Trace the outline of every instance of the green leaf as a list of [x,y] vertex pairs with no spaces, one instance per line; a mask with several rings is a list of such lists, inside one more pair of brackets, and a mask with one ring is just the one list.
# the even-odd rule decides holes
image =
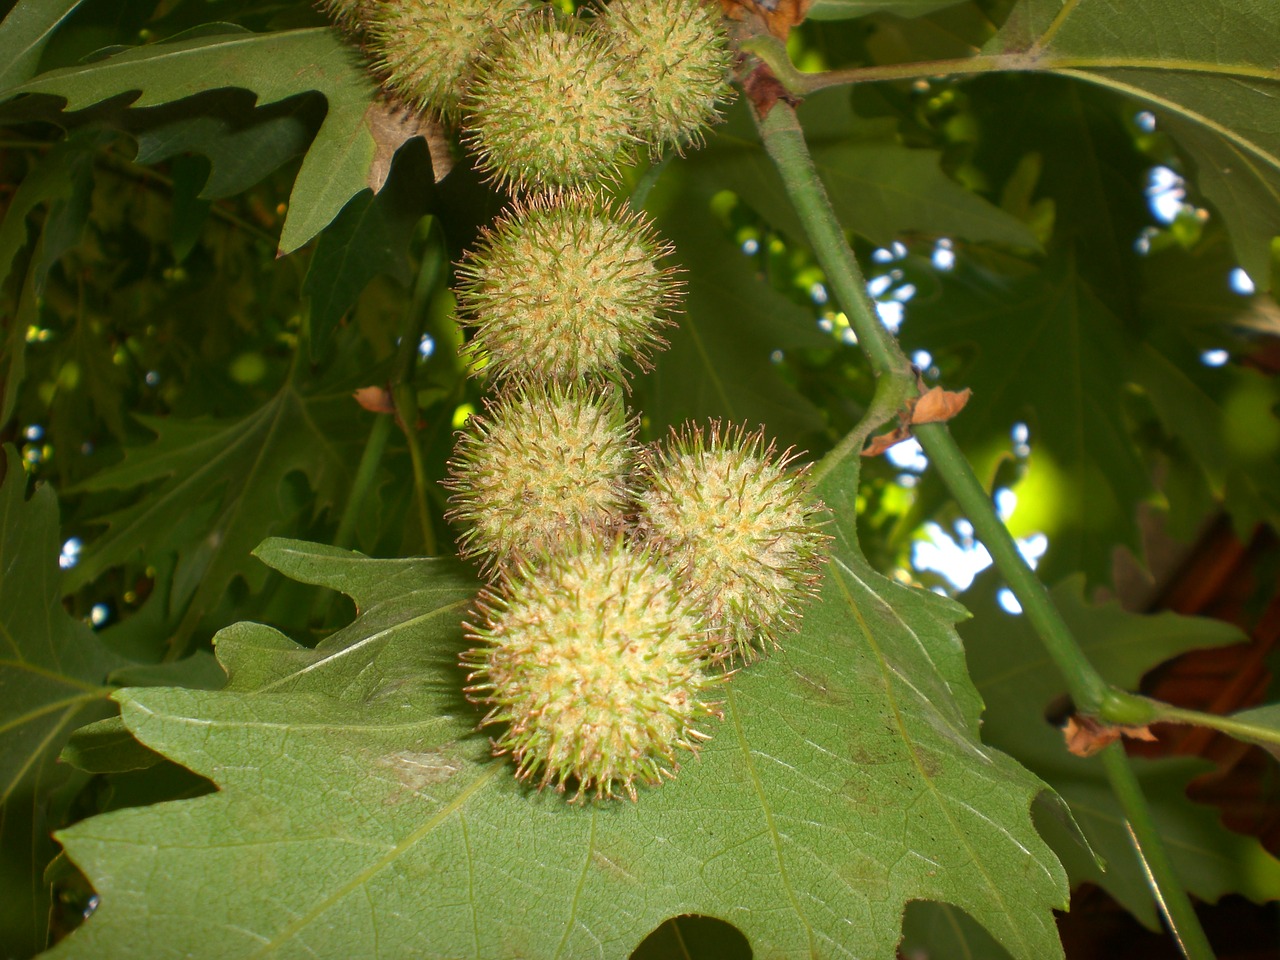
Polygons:
[[[216,200],[243,192],[289,160],[305,153],[311,140],[313,115],[317,113],[315,101],[304,96],[247,109],[252,106],[243,93],[237,91],[235,96],[204,96],[196,107],[186,105],[175,119],[153,124],[146,121],[135,133],[137,144],[136,163],[154,164],[190,153],[202,155],[209,161],[209,174],[198,195],[203,199]],[[176,112],[167,108],[157,108],[166,112]]]
[[1120,321],[1095,294],[1072,258],[1065,258],[1019,281],[996,277],[962,261],[952,274],[939,278],[940,295],[913,302],[901,335],[904,349],[938,351],[942,345],[971,357],[954,381],[975,391],[962,413],[950,425],[970,456],[979,477],[989,481],[1008,449],[1009,429],[1018,421],[1031,426],[1031,472],[1056,508],[1041,531],[1049,535],[1051,547],[1045,561],[1049,579],[1083,568],[1093,580],[1109,580],[1112,549],[1120,542],[1137,550],[1136,505],[1152,488],[1128,430],[1122,405],[1128,360],[1135,347]]
[[379,274],[388,274],[407,286],[411,279],[409,254],[410,244],[419,221],[434,204],[433,180],[416,166],[405,171],[404,165],[396,164],[386,185],[377,195],[371,190],[362,191],[352,198],[335,221],[320,236],[303,287],[303,292],[311,298],[313,353],[318,354],[323,348],[334,327],[354,304],[370,281]]
[[823,424],[820,412],[780,377],[770,358],[773,351],[798,347],[830,347],[831,339],[820,334],[813,314],[771,287],[734,245],[710,210],[712,193],[697,180],[682,176],[683,170],[671,170],[649,198],[660,233],[676,246],[675,260],[686,269],[687,294],[678,327],[667,334],[671,347],[655,357],[655,369],[636,385],[645,395],[644,409],[657,427],[677,425],[688,419],[727,418],[735,422],[768,425],[770,434],[788,446]]
[[978,924],[963,912],[949,905],[924,902],[916,902],[909,905],[904,918],[904,938],[900,948],[900,955],[906,957],[938,958],[944,960],[1007,960],[1010,955]]
[[60,552],[57,500],[51,487],[42,484],[28,501],[24,496],[27,479],[21,458],[11,446],[4,446],[5,480],[0,486],[0,788],[0,938],[8,955],[34,952],[46,946],[50,895],[40,876],[56,850],[47,839],[52,795],[66,780],[66,771],[53,763],[74,727],[108,713],[106,674],[120,662],[103,647],[85,624],[70,617],[63,608],[58,559]]
[[45,46],[54,32],[80,4],[83,0],[44,0],[40,3],[16,3],[0,25],[0,50],[5,50],[5,62],[0,68],[0,91],[14,86],[30,78],[36,71]]
[[[1280,385],[1271,377],[1235,363],[1212,367],[1202,363],[1201,352],[1210,348],[1253,349],[1241,333],[1273,326],[1280,310],[1271,294],[1242,296],[1229,289],[1227,279],[1233,264],[1220,237],[1211,235],[1190,254],[1176,248],[1151,254],[1143,264],[1145,294],[1140,307],[1149,328],[1136,356],[1132,377],[1144,390],[1167,436],[1194,466],[1197,492],[1204,490],[1229,513],[1243,537],[1259,523],[1280,523],[1280,423],[1274,412],[1280,401]],[[1183,503],[1182,491],[1172,483],[1168,492],[1174,524],[1190,538],[1203,518],[1202,503]]]
[[[996,578],[987,574],[964,597],[975,618],[962,627],[971,673],[988,707],[983,727],[983,740],[1013,755],[1051,784],[1068,803],[1092,848],[1107,855],[1106,872],[1072,839],[1050,835],[1075,885],[1088,880],[1101,886],[1148,926],[1157,927],[1158,917],[1142,867],[1132,855],[1123,810],[1111,792],[1099,759],[1074,757],[1065,750],[1062,733],[1045,719],[1046,712],[1064,690],[1063,682],[1024,617],[1008,615],[995,604]],[[1214,809],[1193,805],[1184,794],[1188,781],[1210,767],[1198,759],[1138,760],[1133,762],[1179,877],[1194,895],[1209,902],[1234,891],[1260,903],[1280,896],[1280,863],[1263,849],[1256,839],[1226,831]],[[1135,689],[1144,673],[1163,661],[1187,650],[1233,644],[1245,639],[1236,627],[1222,622],[1167,613],[1146,616],[1124,612],[1115,602],[1094,607],[1083,599],[1083,580],[1077,576],[1053,589],[1053,599],[1090,660],[1108,682]]]
[[1121,5],[1069,0],[1024,0],[1010,15],[1001,31],[983,51],[1009,58],[1011,68],[1046,70],[1092,83],[1137,99],[1150,108],[1196,162],[1199,185],[1226,219],[1240,261],[1261,289],[1269,289],[1271,278],[1270,244],[1280,222],[1280,71],[1275,58],[1275,7],[1272,0],[1132,0]]
[[146,769],[162,762],[161,756],[138,743],[118,715],[81,726],[74,732],[61,752],[60,760],[88,773],[112,773]]
[[1258,745],[1280,760],[1280,704],[1270,704],[1264,706],[1238,712],[1223,718],[1212,726],[1241,741]]
[[[108,529],[87,546],[78,565],[67,576],[64,587],[69,593],[90,582],[110,568],[131,561],[141,551],[151,558],[172,550],[180,555],[170,602],[172,612],[185,611],[170,644],[181,650],[202,617],[216,606],[232,579],[242,576],[254,590],[261,587],[265,572],[249,555],[264,533],[277,532],[336,503],[348,480],[348,460],[335,436],[353,402],[344,394],[304,397],[289,382],[261,408],[240,419],[138,417],[158,438],[148,446],[130,449],[121,463],[93,475],[83,487],[89,490],[126,489],[152,484],[153,489],[119,511],[102,518]],[[315,498],[301,499],[287,480],[296,470],[308,479]]]
[[[897,124],[887,120],[867,121],[854,115],[847,90],[818,92],[803,103],[800,112],[816,165],[842,226],[882,246],[909,234],[956,237],[977,242],[996,242],[1034,249],[1039,244],[1027,225],[949,178],[940,167],[941,154],[935,150],[908,148],[895,141]],[[739,104],[706,147],[686,160],[691,173],[713,190],[731,189],[775,226],[799,242],[804,242],[804,229],[788,201],[773,164],[760,143],[744,104]]]
[[[34,167],[22,181],[6,211],[0,227],[0,285],[9,278],[15,258],[28,241],[28,217],[39,207],[47,205],[50,209],[49,220],[56,221],[53,209],[84,209],[92,186],[92,164],[95,151],[105,142],[100,132],[72,136],[53,146],[42,162]],[[48,245],[35,260],[33,280],[37,294],[42,294],[44,281],[51,266],[78,238],[78,228],[68,244],[68,229],[54,230]]]
[[48,72],[0,95],[8,98],[20,93],[40,93],[62,97],[69,112],[124,94],[137,94],[133,107],[156,106],[212,90],[236,87],[253,90],[262,106],[312,91],[321,92],[328,102],[328,111],[295,181],[280,242],[281,254],[292,252],[313,237],[335,217],[349,198],[367,186],[376,146],[365,119],[375,89],[356,53],[328,29],[316,28],[261,34],[237,33],[190,37],[131,49],[91,63]]
[[[376,561],[332,548],[274,540],[262,545],[262,558],[309,582],[343,587],[360,610],[356,621],[309,651],[264,625],[240,624],[219,633],[215,649],[231,677],[227,690],[129,689],[118,694],[125,723],[143,744],[219,783],[219,793],[177,806],[162,804],[92,819],[59,834],[69,855],[97,885],[103,906],[50,956],[99,956],[158,947],[203,958],[251,953],[393,956],[411,943],[416,956],[485,957],[624,956],[668,917],[691,912],[724,918],[743,930],[756,956],[893,956],[906,902],[921,898],[952,902],[981,922],[1019,959],[1061,956],[1051,910],[1064,902],[1064,874],[1031,825],[1029,806],[1044,786],[1003,755],[977,742],[978,702],[952,623],[963,613],[953,602],[885,580],[865,565],[844,526],[820,599],[784,651],[734,678],[723,694],[726,717],[697,761],[689,761],[674,782],[643,792],[638,802],[568,804],[557,793],[538,793],[516,783],[509,761],[491,758],[475,712],[460,697],[460,620],[474,585],[437,560]],[[841,514],[856,490],[856,462],[836,465],[823,492]]]

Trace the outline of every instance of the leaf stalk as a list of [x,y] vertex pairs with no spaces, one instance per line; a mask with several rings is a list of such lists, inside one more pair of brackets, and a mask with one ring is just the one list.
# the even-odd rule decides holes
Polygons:
[[[918,392],[914,372],[894,337],[880,321],[866,292],[862,273],[817,174],[793,106],[779,100],[757,124],[764,145],[776,165],[789,198],[801,220],[816,257],[858,337],[859,345],[878,379],[876,395],[861,423],[847,436],[825,462],[831,464],[860,450],[867,436]],[[1019,551],[988,495],[944,423],[919,424],[915,435],[989,552],[1067,683],[1078,709],[1096,715],[1105,701],[1133,696],[1110,688],[1085,656],[1044,587]],[[1103,755],[1108,778],[1125,813],[1130,832],[1151,888],[1180,947],[1189,960],[1211,960],[1213,954],[1184,889],[1173,870],[1143,794],[1122,747],[1113,744]],[[743,49],[786,54],[780,43],[760,36],[744,42]],[[780,64],[784,85],[799,75],[787,60]]]
[[1158,907],[1173,937],[1187,960],[1214,960],[1215,956],[1184,887],[1178,880],[1141,787],[1121,743],[1115,742],[1106,748],[1100,756],[1110,785],[1125,812],[1125,826]]

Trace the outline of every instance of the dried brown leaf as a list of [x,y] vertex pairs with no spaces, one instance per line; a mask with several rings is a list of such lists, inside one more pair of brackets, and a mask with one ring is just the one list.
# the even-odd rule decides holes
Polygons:
[[785,40],[791,27],[797,25],[803,21],[813,0],[719,0],[726,14],[735,19],[745,19],[753,15],[758,17],[766,24],[771,34]]
[[911,424],[917,424],[948,421],[958,414],[965,406],[971,394],[971,390],[967,388],[957,392],[949,391],[935,386],[918,398],[912,408]]
[[1068,751],[1077,756],[1086,757],[1095,755],[1123,736],[1150,742],[1157,741],[1156,737],[1147,726],[1115,726],[1103,724],[1095,718],[1079,715],[1074,715],[1067,720],[1063,730],[1064,738]]
[[405,143],[416,137],[423,137],[427,141],[435,182],[439,182],[451,171],[453,162],[443,127],[435,120],[397,103],[378,99],[368,107],[365,114],[365,122],[376,144],[376,153],[368,175],[368,184],[376,194],[381,191],[387,180],[395,154]]
[[370,386],[357,389],[352,395],[361,407],[371,412],[386,414],[395,413],[395,405],[390,391],[382,387]]
[[873,437],[865,448],[861,451],[861,455],[867,457],[880,455],[897,444],[910,438],[911,434],[909,427],[900,425],[889,432]]

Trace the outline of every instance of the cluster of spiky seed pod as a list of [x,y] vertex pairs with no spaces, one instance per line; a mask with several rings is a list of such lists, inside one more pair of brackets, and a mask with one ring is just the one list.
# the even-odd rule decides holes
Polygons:
[[321,0],[343,28],[363,35],[387,86],[403,99],[446,120],[459,120],[482,169],[519,196],[457,267],[457,305],[472,326],[470,366],[496,386],[483,411],[465,423],[449,465],[450,519],[460,525],[459,553],[477,562],[488,581],[468,618],[467,697],[489,709],[481,725],[503,725],[493,751],[513,757],[520,778],[585,797],[636,796],[636,787],[675,775],[679,751],[694,751],[708,736],[697,724],[719,712],[710,697],[731,671],[766,653],[797,620],[799,606],[817,583],[824,541],[803,473],[757,429],[687,425],[659,445],[642,446],[625,403],[626,363],[645,369],[682,297],[682,282],[664,261],[672,251],[645,216],[606,199],[597,188],[644,144],[654,151],[697,144],[727,92],[729,49],[719,11],[705,0],[614,0],[587,19],[557,17],[547,6],[525,0]]
[[482,168],[500,183],[521,193],[553,187],[578,187],[610,179],[644,147],[656,155],[669,146],[679,150],[699,144],[704,128],[718,118],[718,103],[725,98],[732,58],[717,8],[700,0],[618,0],[588,8],[589,17],[565,17],[541,0],[317,0],[337,25],[365,45],[386,88],[404,103],[452,124],[460,122]]

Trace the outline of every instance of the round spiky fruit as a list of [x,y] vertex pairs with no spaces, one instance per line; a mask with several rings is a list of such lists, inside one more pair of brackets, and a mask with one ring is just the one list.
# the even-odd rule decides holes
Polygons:
[[590,194],[555,193],[521,204],[484,234],[480,244],[459,266],[458,305],[477,325],[471,348],[488,359],[484,369],[499,378],[521,381],[562,382],[587,377],[618,378],[624,358],[631,356],[646,370],[648,348],[666,345],[658,333],[679,298],[680,287],[673,270],[660,267],[660,260],[671,252],[642,214],[622,212]]
[[522,17],[531,7],[527,0],[386,0],[370,5],[365,20],[369,48],[384,79],[384,85],[405,102],[419,109],[452,119],[458,115],[462,94],[472,80],[477,56],[498,37],[500,30]]
[[477,152],[480,166],[499,182],[518,191],[583,184],[615,178],[619,164],[630,160],[635,150],[633,93],[619,63],[602,37],[572,21],[563,27],[549,14],[524,19],[504,33],[502,41],[483,54],[467,98],[469,141]]
[[554,550],[561,542],[583,528],[609,530],[620,527],[635,498],[631,475],[636,453],[634,421],[628,421],[622,403],[605,394],[578,387],[532,385],[512,390],[487,403],[484,414],[469,419],[455,448],[445,486],[451,491],[449,517],[466,525],[460,540],[460,553],[478,560],[486,571],[503,571],[520,562]]
[[371,10],[379,0],[316,0],[316,5],[342,32],[352,35],[360,33],[362,25]]
[[702,0],[612,0],[598,21],[598,29],[610,39],[617,55],[627,63],[626,75],[637,91],[638,118],[635,132],[657,150],[668,143],[678,149],[700,143],[704,129],[719,120],[718,104],[732,96],[729,81],[733,60],[723,20],[717,7]]
[[793,460],[788,451],[778,456],[771,441],[766,447],[762,431],[747,432],[741,427],[722,428],[714,422],[708,432],[692,427],[672,432],[666,450],[649,450],[643,467],[648,487],[641,493],[639,526],[643,537],[670,560],[706,609],[715,657],[751,660],[797,622],[801,602],[816,589],[826,538],[813,518],[819,506],[810,502],[803,473],[786,469]]
[[575,789],[574,799],[636,796],[636,784],[654,784],[675,774],[677,750],[695,751],[706,736],[694,724],[719,712],[700,695],[723,676],[704,673],[704,628],[697,609],[680,588],[665,563],[648,551],[633,549],[620,535],[609,538],[585,537],[534,565],[524,565],[498,590],[483,590],[468,628],[470,639],[483,644],[461,656],[469,671],[467,696],[490,709],[482,724],[508,724],[494,743],[494,753],[512,755],[520,778],[561,789]]

